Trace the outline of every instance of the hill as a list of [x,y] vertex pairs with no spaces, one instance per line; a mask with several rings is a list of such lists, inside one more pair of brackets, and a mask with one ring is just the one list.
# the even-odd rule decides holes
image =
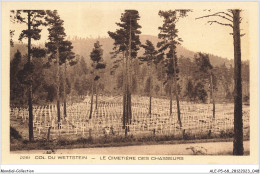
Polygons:
[[[94,44],[97,40],[99,40],[104,50],[104,59],[106,62],[110,62],[110,53],[113,49],[113,45],[114,41],[110,38],[95,38],[97,39],[89,38],[72,38],[71,40],[73,44],[75,53],[83,56],[89,60],[89,56]],[[233,65],[233,61],[226,58],[224,58],[211,54],[209,54],[210,60],[213,66],[218,66],[223,64],[224,62],[227,66],[229,65]],[[191,51],[184,47],[178,44],[177,49],[177,56],[179,57],[183,56],[188,58],[193,59],[195,52]],[[140,38],[141,43],[145,43],[146,40],[150,40],[155,46],[159,41],[159,40],[156,36],[146,35],[141,35]],[[142,55],[145,51],[141,48],[138,54],[138,55]]]
[[[73,51],[81,56],[85,57],[87,63],[89,63],[90,59],[89,55],[93,48],[94,43],[98,40],[99,40],[104,50],[104,59],[108,64],[111,63],[111,57],[110,52],[114,51],[113,50],[113,45],[114,41],[110,38],[79,38],[75,37],[73,38],[69,38],[71,41],[73,45]],[[233,64],[233,60],[228,60],[227,58],[223,58],[212,54],[209,54],[210,62],[211,62],[213,66],[218,66],[223,64],[224,63],[228,66]],[[191,51],[184,47],[178,44],[177,49],[177,56],[180,57],[182,56],[188,58],[193,59],[194,57],[195,52]],[[11,59],[12,59],[17,49],[19,49],[23,56],[27,53],[27,49],[26,44],[17,43],[16,42],[14,47],[11,47]],[[145,43],[146,40],[150,40],[155,45],[157,44],[159,40],[156,36],[146,35],[141,35],[140,38],[141,43]],[[138,54],[138,55],[142,55],[144,52],[143,48],[141,48]]]

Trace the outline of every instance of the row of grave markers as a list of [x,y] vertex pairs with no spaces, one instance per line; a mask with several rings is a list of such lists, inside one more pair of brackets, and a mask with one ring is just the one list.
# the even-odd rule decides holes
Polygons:
[[[183,127],[180,129],[177,118],[177,113],[175,112],[171,115],[169,115],[166,102],[164,101],[161,102],[154,100],[157,105],[154,104],[153,115],[148,115],[148,108],[144,105],[134,104],[132,108],[132,122],[129,126],[131,135],[131,133],[135,135],[149,133],[164,134],[174,134],[179,132],[184,129],[190,132],[196,133],[210,130],[216,133],[222,131],[226,131],[233,128],[233,110],[232,106],[221,105],[227,108],[220,111],[216,110],[216,118],[212,119],[211,105],[203,104],[190,104],[186,102],[181,103],[181,115]],[[52,128],[51,134],[54,136],[63,135],[70,135],[93,136],[102,136],[106,134],[120,135],[125,133],[122,127],[122,105],[115,103],[108,103],[101,100],[97,112],[94,108],[92,119],[89,119],[90,100],[85,100],[85,102],[72,104],[67,106],[67,115],[66,119],[62,117],[60,127],[58,130],[57,115],[57,109],[55,105],[39,106],[35,106],[33,110],[34,114],[34,128],[38,133],[37,137],[45,136],[48,128]],[[20,118],[25,122],[27,121],[29,116],[27,108],[11,108],[11,117]],[[243,115],[244,123],[244,127],[249,127],[249,110],[245,109]],[[63,109],[61,105],[61,112]],[[176,111],[174,107],[172,108]]]

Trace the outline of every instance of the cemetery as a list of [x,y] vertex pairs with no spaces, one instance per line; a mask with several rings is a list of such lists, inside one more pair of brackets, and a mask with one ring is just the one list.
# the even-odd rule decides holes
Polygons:
[[[141,96],[132,96],[132,115],[131,124],[127,125],[129,129],[127,134],[135,137],[156,136],[161,136],[163,135],[186,138],[184,136],[191,136],[196,139],[199,135],[204,134],[209,136],[207,138],[216,137],[229,132],[233,132],[234,123],[233,112],[233,103],[216,104],[215,118],[212,117],[212,104],[184,102],[186,101],[180,102],[182,127],[180,127],[177,117],[176,103],[173,100],[173,112],[171,116],[169,113],[169,100],[165,99],[153,98],[152,103],[152,113],[150,116],[148,110],[149,98]],[[57,109],[56,105],[39,106],[35,105],[33,109],[34,121],[33,119],[34,139],[39,140],[55,140],[61,137],[68,139],[81,138],[91,138],[95,139],[107,137],[125,136],[125,129],[122,128],[123,124],[122,117],[123,112],[122,105],[122,97],[100,96],[97,108],[97,110],[94,108],[91,119],[89,119],[90,109],[90,96],[86,96],[82,102],[67,105],[67,114],[66,118],[61,111],[61,121],[58,125],[57,113]],[[27,108],[10,107],[11,116],[11,120],[21,120],[21,124],[28,125],[28,118],[29,116]],[[243,123],[244,135],[249,135],[249,106],[244,106],[243,111]],[[63,106],[59,109],[63,112]]]

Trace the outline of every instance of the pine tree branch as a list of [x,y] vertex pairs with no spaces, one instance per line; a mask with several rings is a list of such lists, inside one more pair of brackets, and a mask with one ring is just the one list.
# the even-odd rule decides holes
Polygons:
[[[239,35],[242,37],[246,35],[245,33],[244,33]],[[228,33],[231,35],[233,35],[233,33]]]
[[223,13],[228,16],[232,18],[232,16],[224,12],[220,12],[213,14],[200,17],[194,19],[198,20],[197,19],[212,17],[220,17],[233,23],[233,20],[228,18],[228,17],[221,15],[219,14],[222,13]]
[[231,9],[226,10],[233,15],[233,10]]
[[229,26],[232,28],[234,27],[230,24],[223,23],[216,21],[208,21],[208,24],[209,22],[211,26],[213,23],[216,23],[220,25]]
[[215,15],[217,16],[227,20],[233,23],[233,20],[221,15]]
[[233,16],[225,12],[218,12],[217,15],[219,13],[224,14],[228,16],[233,19]]
[[242,18],[240,16],[239,23],[243,22],[242,21]]

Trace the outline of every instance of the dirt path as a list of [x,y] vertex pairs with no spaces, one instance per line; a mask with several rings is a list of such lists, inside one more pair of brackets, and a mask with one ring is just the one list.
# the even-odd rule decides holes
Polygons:
[[[233,150],[233,142],[210,142],[212,143],[180,144],[172,144],[174,145],[169,144],[163,145],[147,145],[133,146],[115,147],[93,148],[68,149],[61,149],[55,150],[55,154],[104,154],[109,155],[107,154],[114,155],[191,155],[195,153],[197,154],[220,155],[231,155]],[[46,153],[46,150],[31,150],[29,151],[15,151],[10,153],[25,154],[41,154]],[[244,151],[248,154],[250,150],[250,142],[245,140],[244,145]]]

